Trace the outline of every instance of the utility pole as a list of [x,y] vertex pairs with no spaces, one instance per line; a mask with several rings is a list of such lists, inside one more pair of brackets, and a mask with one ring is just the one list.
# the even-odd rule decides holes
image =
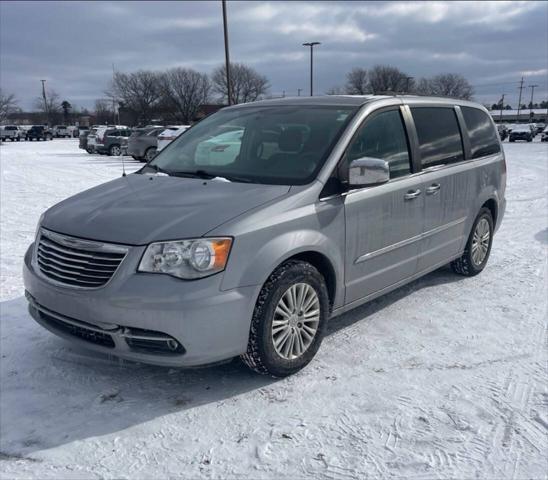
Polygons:
[[531,92],[530,109],[530,119],[532,119],[534,115],[533,114],[533,101],[534,89],[538,87],[540,85],[536,85],[536,84],[534,85],[529,85],[528,88],[531,88]]
[[114,86],[115,70],[114,63],[112,63],[112,70],[113,74],[112,78],[113,82],[112,101],[113,113],[113,122],[115,125],[119,124],[119,120],[117,123],[116,120],[116,100],[114,90]]
[[227,18],[226,5],[226,0],[222,0],[223,25],[224,31],[225,60],[226,76],[227,91],[228,105],[232,105],[232,94],[230,72],[230,63],[229,52],[228,33]]
[[318,42],[307,42],[309,43],[304,43],[301,45],[310,47],[310,96],[313,96],[313,48],[315,45],[319,45],[322,43]]
[[415,78],[411,76],[407,76],[406,79],[406,89],[405,93],[409,93],[409,89],[410,83],[411,80]]
[[302,89],[300,88],[297,89],[298,93],[298,96],[300,96]]
[[46,80],[44,79],[41,80],[42,86],[42,93],[44,104],[44,112],[45,110],[47,120],[49,126],[49,109],[47,103],[46,93],[45,88],[45,84]]
[[519,96],[517,114],[517,120],[519,124],[519,118],[521,107],[522,91],[524,87],[523,86],[524,81],[523,77],[521,77],[520,86],[518,87],[520,91]]
[[500,111],[499,122],[502,123],[502,116],[504,105],[504,99],[506,94],[504,93],[503,92],[501,100]]

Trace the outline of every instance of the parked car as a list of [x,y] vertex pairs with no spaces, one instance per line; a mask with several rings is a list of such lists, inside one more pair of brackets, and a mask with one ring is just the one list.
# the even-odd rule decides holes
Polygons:
[[44,141],[53,139],[53,135],[51,131],[47,126],[41,125],[33,125],[26,133],[26,140],[44,140]]
[[67,126],[65,125],[55,125],[52,130],[52,133],[54,137],[59,138],[66,138],[70,137],[70,133]]
[[127,140],[131,133],[131,131],[128,127],[122,126],[118,126],[113,128],[102,128],[97,130],[95,139],[94,152],[101,154],[107,154],[111,156],[120,156],[122,153],[122,146]]
[[547,142],[548,140],[548,126],[547,128],[546,126],[541,135],[541,141],[543,142]]
[[503,142],[507,137],[508,135],[508,131],[505,125],[503,124],[497,124],[497,129],[500,137]]
[[133,130],[128,140],[127,149],[127,154],[133,157],[134,159],[147,162],[153,159],[157,151],[158,135],[164,131],[166,127],[151,126],[153,127],[146,127]]
[[[474,277],[487,266],[494,235],[505,213],[506,165],[502,146],[489,112],[478,103],[429,97],[320,96],[279,99],[227,107],[201,121],[137,172],[85,191],[47,210],[39,221],[36,238],[24,257],[24,283],[30,311],[35,320],[58,335],[95,350],[138,361],[170,366],[197,366],[239,357],[256,372],[282,377],[298,371],[313,359],[326,332],[328,319],[397,288],[449,263],[457,274]],[[231,129],[244,131],[238,151],[231,150],[232,161],[218,165],[200,164],[200,146]],[[458,282],[453,295],[461,295]]]
[[167,145],[177,138],[183,133],[190,128],[190,125],[184,125],[180,126],[169,126],[158,135],[157,142],[157,153],[164,149]]
[[[108,125],[96,125],[91,129],[87,139],[87,146],[86,151],[91,154],[97,152],[96,148],[97,144],[102,142],[102,139],[105,133],[109,129],[120,128],[124,129],[128,128],[124,126]],[[101,153],[109,153],[104,151]]]
[[92,151],[88,151],[89,147],[88,146],[88,137],[92,131],[92,129],[84,129],[79,131],[79,148],[85,150],[89,153],[92,153]]
[[21,130],[19,126],[15,125],[7,125],[5,126],[0,126],[0,140],[6,141],[4,140],[19,141],[25,137],[25,133]]
[[546,124],[542,122],[538,122],[536,123],[537,129],[537,133],[541,133],[545,130],[546,126]]
[[533,135],[530,126],[526,124],[520,125],[514,127],[511,133],[510,132],[509,142],[514,142],[517,140],[524,140],[530,143],[533,139]]

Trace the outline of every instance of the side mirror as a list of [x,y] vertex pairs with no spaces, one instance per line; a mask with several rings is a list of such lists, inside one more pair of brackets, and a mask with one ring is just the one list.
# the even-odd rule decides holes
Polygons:
[[385,160],[368,157],[364,157],[351,161],[349,167],[349,186],[354,187],[362,187],[379,185],[388,182],[390,177],[389,164]]

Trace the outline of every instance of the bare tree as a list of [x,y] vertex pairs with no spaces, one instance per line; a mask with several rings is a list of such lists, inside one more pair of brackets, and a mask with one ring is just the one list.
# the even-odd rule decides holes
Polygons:
[[[395,93],[403,92],[407,90],[411,80],[411,78],[406,73],[399,70],[398,68],[386,65],[375,65],[369,72],[369,88],[372,93],[377,94],[388,92]],[[410,91],[412,85],[409,86]]]
[[419,82],[416,89],[417,93],[425,95],[442,96],[468,100],[472,98],[474,92],[472,87],[466,79],[462,75],[453,73],[446,73],[437,75],[431,78],[422,78]]
[[128,73],[117,72],[114,74],[110,96],[112,95],[124,104],[126,108],[135,112],[140,121],[146,124],[151,120],[161,97],[160,80],[160,74],[150,71],[141,70],[136,72]]
[[160,77],[160,88],[162,96],[162,110],[173,116],[174,120],[178,122],[189,123],[195,118],[200,105],[206,103],[210,99],[211,83],[207,75],[191,69],[179,68],[173,68],[164,73]]
[[35,98],[34,105],[35,109],[42,114],[43,121],[47,122],[50,126],[60,122],[62,117],[61,112],[62,109],[59,94],[55,90],[49,89],[46,93],[46,100],[42,96]]
[[362,95],[370,93],[369,83],[368,78],[368,74],[367,70],[362,68],[356,67],[346,74],[346,81],[345,90],[347,94],[356,95]]
[[112,104],[109,99],[97,99],[95,102],[95,106],[94,110],[95,118],[96,123],[100,125],[107,124],[111,122],[113,117]]
[[0,88],[0,122],[4,121],[13,113],[18,110],[18,103],[14,94],[5,94]]
[[[252,102],[260,98],[261,96],[266,94],[269,88],[269,83],[266,77],[260,74],[252,68],[242,63],[230,63],[231,87],[232,104]],[[213,90],[220,95],[223,100],[227,101],[226,66],[223,65],[215,69],[212,74],[211,78],[213,85]]]

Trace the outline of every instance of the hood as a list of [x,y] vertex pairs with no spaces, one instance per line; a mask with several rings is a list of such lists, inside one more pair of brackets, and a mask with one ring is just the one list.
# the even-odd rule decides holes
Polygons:
[[44,215],[42,226],[59,233],[89,239],[131,245],[143,245],[155,241],[170,240],[199,237],[225,222],[249,210],[271,201],[287,193],[290,187],[278,185],[264,185],[152,175],[132,174],[98,186],[69,198],[50,208]]

